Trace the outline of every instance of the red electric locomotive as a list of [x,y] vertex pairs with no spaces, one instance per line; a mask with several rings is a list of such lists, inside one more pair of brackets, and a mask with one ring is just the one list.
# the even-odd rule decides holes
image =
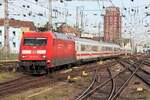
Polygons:
[[36,73],[42,74],[46,72],[51,67],[67,64],[76,62],[75,61],[75,43],[72,37],[68,36],[64,34],[48,32],[24,32],[23,35],[21,42],[19,59],[20,61],[20,66],[24,71],[29,72],[33,74],[38,74]]

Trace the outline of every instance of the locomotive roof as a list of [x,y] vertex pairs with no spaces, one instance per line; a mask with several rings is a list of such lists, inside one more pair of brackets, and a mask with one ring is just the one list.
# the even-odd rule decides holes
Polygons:
[[66,40],[74,40],[73,36],[64,34],[65,33],[60,33],[54,32],[51,34],[53,34],[55,38]]
[[53,32],[26,32],[24,33],[31,34],[33,33],[40,34],[39,36],[43,35],[41,34],[43,33],[50,34],[54,37],[53,38],[66,40],[77,41],[87,43],[97,44],[107,46],[112,46],[120,48],[120,46],[116,44],[103,42],[96,41],[89,39],[80,38],[72,36],[73,35],[68,35],[63,33]]
[[51,35],[53,38],[67,40],[74,40],[73,36],[64,34],[63,33],[51,32],[24,32],[24,35],[29,37],[32,36],[36,36],[40,37],[44,36],[48,37],[46,36]]

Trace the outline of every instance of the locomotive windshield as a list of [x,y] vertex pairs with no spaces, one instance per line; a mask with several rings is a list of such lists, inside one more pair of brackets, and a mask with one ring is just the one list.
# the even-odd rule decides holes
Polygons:
[[47,39],[45,38],[25,38],[24,41],[24,45],[29,46],[45,46],[47,43]]

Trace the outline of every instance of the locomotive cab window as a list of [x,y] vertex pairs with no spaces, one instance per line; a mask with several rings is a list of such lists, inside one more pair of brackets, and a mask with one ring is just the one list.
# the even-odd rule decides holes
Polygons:
[[47,45],[47,39],[45,38],[25,38],[24,41],[24,45],[27,46],[43,46]]

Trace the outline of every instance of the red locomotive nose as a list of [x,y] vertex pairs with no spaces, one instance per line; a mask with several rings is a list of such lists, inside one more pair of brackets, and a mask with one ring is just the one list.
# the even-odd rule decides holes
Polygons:
[[20,51],[21,55],[20,60],[34,60],[32,61],[39,60],[46,60],[47,56],[46,58],[47,54],[46,56],[47,42],[47,37],[42,37],[38,35],[40,34],[34,33],[31,34],[25,33],[23,39],[22,38],[21,49]]

